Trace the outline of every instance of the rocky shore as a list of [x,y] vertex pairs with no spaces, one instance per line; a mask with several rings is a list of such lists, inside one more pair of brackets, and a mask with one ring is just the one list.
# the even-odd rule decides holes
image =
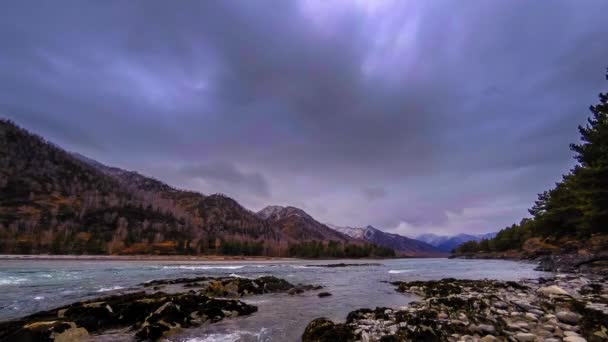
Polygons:
[[220,278],[204,277],[156,280],[141,284],[142,291],[78,302],[51,310],[41,312],[16,320],[0,323],[0,342],[29,341],[27,342],[48,341],[65,342],[86,340],[90,335],[101,334],[111,329],[129,328],[137,341],[155,341],[179,329],[193,327],[206,323],[215,323],[225,318],[249,315],[257,311],[257,307],[232,298],[268,293],[284,293],[295,294],[310,290],[320,290],[321,286],[303,285],[295,285],[276,277],[266,276],[254,279],[235,277],[224,277]]
[[519,282],[505,282],[490,280],[465,280],[447,279],[432,281],[394,282],[397,291],[419,295],[422,299],[400,308],[386,308],[362,309],[351,312],[344,323],[335,323],[324,318],[313,320],[307,327],[302,337],[303,342],[356,341],[484,341],[514,341],[518,342],[539,341],[591,342],[608,340],[608,278],[597,275],[586,276],[559,274],[550,279],[532,279]]

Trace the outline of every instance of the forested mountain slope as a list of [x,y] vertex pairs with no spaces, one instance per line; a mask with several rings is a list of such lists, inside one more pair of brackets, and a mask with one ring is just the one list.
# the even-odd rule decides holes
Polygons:
[[11,253],[222,253],[222,244],[234,241],[248,242],[249,254],[278,254],[287,249],[287,241],[280,232],[230,198],[222,195],[205,196],[195,192],[177,190],[161,182],[136,173],[106,166],[82,156],[76,156],[18,127],[11,122],[2,120],[0,126],[0,252]]
[[323,225],[301,210],[293,207],[282,208],[277,215],[256,215],[231,198],[223,195],[205,195],[195,192],[176,189],[162,182],[135,172],[108,166],[81,155],[68,152],[36,135],[30,133],[9,121],[0,120],[0,253],[111,254],[207,254],[297,256],[348,256],[353,257],[394,255],[392,250],[379,249],[374,246],[362,244]]

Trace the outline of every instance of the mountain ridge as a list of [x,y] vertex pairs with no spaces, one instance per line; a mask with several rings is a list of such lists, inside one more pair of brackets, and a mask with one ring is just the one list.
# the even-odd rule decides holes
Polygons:
[[282,233],[291,238],[302,240],[316,239],[337,241],[344,242],[351,242],[354,240],[346,235],[336,231],[324,224],[316,220],[302,209],[290,206],[283,206],[272,205],[264,208],[257,213],[257,216],[271,222],[275,223],[280,229]]
[[445,253],[431,245],[424,242],[397,234],[385,232],[370,225],[361,228],[353,227],[341,227],[333,225],[328,225],[333,229],[349,236],[381,246],[394,249],[400,256],[445,256]]
[[221,194],[206,195],[193,191],[177,189],[163,182],[136,172],[109,166],[77,153],[70,152],[18,126],[11,121],[0,118],[0,253],[16,254],[194,254],[293,256],[320,257],[324,256],[345,257],[393,256],[393,251],[364,243],[335,231],[318,221],[301,209],[293,207],[276,207],[256,214],[233,199]]
[[455,248],[459,246],[464,243],[471,241],[479,241],[483,239],[489,239],[494,237],[498,233],[494,232],[489,233],[479,234],[470,234],[462,233],[454,235],[439,235],[432,233],[427,233],[416,236],[415,239],[431,244],[439,249],[444,252],[451,252]]

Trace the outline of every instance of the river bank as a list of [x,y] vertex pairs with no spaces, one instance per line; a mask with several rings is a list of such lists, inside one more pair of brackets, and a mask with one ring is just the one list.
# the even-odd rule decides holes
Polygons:
[[452,259],[474,259],[497,260],[507,260],[538,263],[537,271],[570,273],[593,274],[608,276],[608,251],[603,251],[592,253],[580,253],[576,252],[566,253],[544,254],[537,253],[531,254],[519,251],[509,251],[505,252],[481,253],[475,253],[455,255],[451,256]]
[[607,277],[596,275],[557,274],[550,278],[527,279],[519,282],[510,281],[445,279],[437,281],[392,282],[398,292],[418,295],[422,299],[400,308],[381,307],[373,309],[362,309],[350,312],[345,323],[335,323],[324,318],[315,319],[307,326],[302,341],[307,342],[352,341],[484,341],[502,341],[591,342],[608,340],[608,298]]

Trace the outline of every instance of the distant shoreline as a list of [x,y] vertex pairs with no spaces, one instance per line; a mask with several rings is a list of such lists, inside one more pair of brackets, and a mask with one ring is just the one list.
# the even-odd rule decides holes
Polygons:
[[222,256],[210,255],[200,256],[178,255],[41,255],[37,254],[35,255],[0,255],[0,261],[5,260],[40,260],[88,261],[269,261],[280,260],[284,261],[295,260],[305,260],[302,259],[282,257],[248,256]]
[[[9,260],[70,261],[163,261],[216,262],[222,262],[245,261],[249,262],[264,261],[289,261],[342,260],[382,260],[405,259],[428,259],[429,257],[422,256],[416,257],[377,258],[362,258],[358,259],[340,258],[316,258],[312,259],[284,257],[250,256],[232,256],[210,255],[199,256],[179,255],[44,255],[40,254],[24,255],[12,255],[0,255],[0,261]],[[438,258],[446,258],[444,257],[435,257]]]

